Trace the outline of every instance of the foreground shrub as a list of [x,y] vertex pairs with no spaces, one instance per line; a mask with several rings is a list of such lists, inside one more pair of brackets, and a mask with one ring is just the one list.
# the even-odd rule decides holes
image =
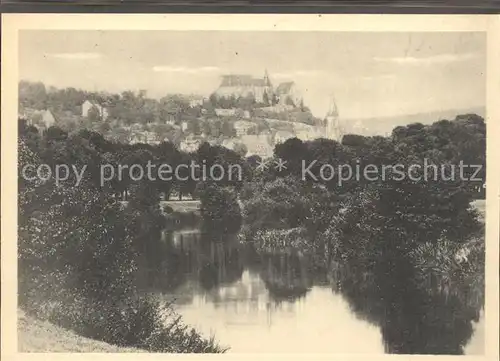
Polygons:
[[[183,324],[179,316],[174,316],[170,305],[161,306],[159,302],[146,296],[140,296],[136,282],[139,277],[138,265],[145,263],[158,247],[159,237],[147,237],[151,233],[155,234],[159,232],[161,215],[153,194],[146,189],[137,189],[136,195],[143,195],[138,201],[134,201],[124,210],[109,200],[107,195],[83,184],[78,187],[57,186],[50,181],[27,181],[19,176],[19,243],[18,247],[19,283],[19,305],[28,312],[74,331],[81,335],[120,346],[134,347],[156,352],[224,352],[212,339],[206,339],[194,330]],[[19,171],[27,164],[37,165],[39,159],[21,141],[19,147]]]
[[215,184],[200,184],[198,187],[197,194],[199,195],[201,203],[200,210],[204,223],[204,227],[208,230],[217,231],[223,233],[232,233],[238,231],[241,226],[242,219],[240,207],[237,199],[237,195],[235,191],[229,188],[221,187]]
[[54,301],[49,304],[45,301],[38,302],[35,307],[29,307],[27,311],[40,319],[46,319],[60,326],[73,330],[82,336],[106,342],[117,346],[138,348],[152,352],[187,353],[220,353],[227,350],[218,345],[213,337],[206,339],[195,330],[183,323],[181,316],[176,314],[171,304],[163,304],[151,297],[146,295],[123,300],[118,303],[111,301],[98,301],[81,298],[76,298]]

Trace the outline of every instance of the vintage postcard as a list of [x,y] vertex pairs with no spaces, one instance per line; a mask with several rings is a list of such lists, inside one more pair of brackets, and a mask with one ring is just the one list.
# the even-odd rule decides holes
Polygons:
[[2,16],[2,356],[7,359],[94,357],[174,357],[178,354],[215,354],[232,359],[375,359],[388,357],[465,355],[478,360],[498,360],[499,145],[495,137],[499,134],[500,26],[499,16],[349,15],[10,15]]

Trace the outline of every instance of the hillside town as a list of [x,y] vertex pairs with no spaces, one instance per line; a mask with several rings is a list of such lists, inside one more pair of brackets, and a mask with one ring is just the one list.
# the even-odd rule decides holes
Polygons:
[[223,75],[219,86],[210,95],[188,94],[170,94],[158,100],[147,97],[146,91],[125,91],[120,94],[82,91],[72,88],[58,89],[39,83],[21,81],[19,85],[19,117],[42,131],[54,125],[70,132],[81,129],[91,129],[100,133],[108,139],[124,143],[135,144],[139,143],[156,144],[166,141],[174,143],[181,151],[194,152],[205,142],[234,150],[244,156],[257,155],[261,157],[271,157],[275,145],[295,137],[304,140],[323,138],[339,140],[342,136],[337,105],[332,97],[329,112],[322,118],[315,117],[304,102],[301,92],[294,81],[284,82],[274,85],[267,71],[259,79],[246,74],[233,74]]

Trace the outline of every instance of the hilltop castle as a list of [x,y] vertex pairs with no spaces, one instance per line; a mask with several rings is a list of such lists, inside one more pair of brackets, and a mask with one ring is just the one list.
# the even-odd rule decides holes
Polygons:
[[229,97],[233,96],[237,98],[253,95],[257,103],[266,103],[266,97],[268,102],[275,101],[282,104],[293,104],[297,106],[301,103],[302,99],[296,87],[294,82],[287,82],[281,83],[276,87],[274,87],[266,70],[263,78],[255,78],[250,75],[241,74],[237,75],[223,75],[221,83],[215,94],[221,97]]

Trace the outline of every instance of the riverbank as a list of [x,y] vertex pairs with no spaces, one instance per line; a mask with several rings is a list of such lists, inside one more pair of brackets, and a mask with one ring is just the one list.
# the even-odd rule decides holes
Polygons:
[[28,315],[22,310],[18,309],[17,315],[18,319],[18,352],[87,352],[110,353],[118,353],[145,352],[138,349],[113,346],[109,344],[80,336],[73,332],[55,325],[47,321],[40,320],[32,316]]
[[[79,336],[73,332],[55,325],[49,322],[40,320],[31,316],[25,314],[22,310],[18,310],[18,350],[21,352],[101,352],[105,353],[140,352],[145,352],[137,349],[117,347],[106,343]],[[481,354],[484,341],[484,319],[478,324],[473,325],[477,333],[467,347],[466,354]],[[185,306],[183,316],[188,316],[187,321],[191,324],[196,324],[200,319],[199,304],[195,309],[187,310]],[[473,201],[472,206],[478,210],[482,220],[484,220],[485,208],[485,200]],[[227,325],[223,321],[219,321],[214,326],[218,326],[218,330],[225,329]],[[223,330],[222,337],[223,341],[232,340],[230,335],[225,335]],[[204,312],[215,312],[212,308],[207,306]],[[216,249],[212,249],[209,254],[217,254]],[[327,296],[321,302],[330,302]],[[218,314],[211,319],[220,319]],[[258,285],[265,287],[260,280]],[[329,291],[325,291],[325,295],[330,295]],[[231,323],[232,331],[234,328],[234,323]],[[229,346],[233,346],[232,342],[228,342]],[[220,274],[225,274],[228,272],[223,272]],[[283,325],[284,328],[290,327]],[[226,319],[220,316],[222,320]]]

